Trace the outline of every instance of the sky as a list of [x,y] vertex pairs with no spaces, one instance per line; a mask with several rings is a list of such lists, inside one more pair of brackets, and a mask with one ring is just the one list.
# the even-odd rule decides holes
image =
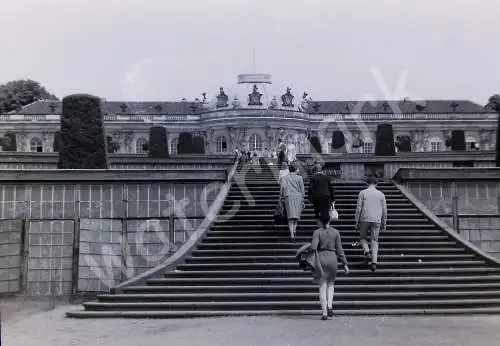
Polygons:
[[500,92],[500,23],[499,16],[500,0],[183,0],[1,0],[0,23],[0,84],[16,79],[29,78],[38,81],[58,97],[82,92],[117,101],[177,101],[183,98],[192,100],[206,91],[209,98],[217,95],[220,85],[229,90],[236,85],[236,75],[243,73],[271,73],[274,87],[284,91],[288,85],[297,96],[306,91],[313,100],[357,100],[369,97],[380,99],[469,99],[484,105],[490,95]]

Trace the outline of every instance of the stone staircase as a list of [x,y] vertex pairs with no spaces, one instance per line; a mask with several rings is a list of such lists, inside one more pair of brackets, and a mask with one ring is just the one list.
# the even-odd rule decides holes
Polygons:
[[[213,226],[185,262],[163,276],[148,279],[144,285],[125,287],[122,293],[98,295],[97,301],[83,303],[84,310],[67,313],[71,317],[89,318],[96,317],[155,317],[160,318],[206,316],[279,314],[320,314],[317,288],[312,282],[311,274],[299,269],[294,257],[297,247],[309,241],[316,226],[311,205],[307,204],[298,226],[296,243],[289,240],[287,226],[274,226],[272,215],[280,191],[275,179],[276,173],[267,168],[258,168],[245,173],[235,173],[235,181]],[[336,187],[336,205],[341,219],[333,224],[341,233],[344,249],[350,263],[351,273],[346,277],[340,269],[336,283],[334,307],[335,314],[429,314],[500,313],[500,266],[477,254],[456,240],[429,219],[390,182],[381,183],[379,187],[386,195],[388,206],[387,230],[380,236],[379,266],[374,274],[364,265],[353,220],[357,194],[365,185],[360,182],[337,182]]]

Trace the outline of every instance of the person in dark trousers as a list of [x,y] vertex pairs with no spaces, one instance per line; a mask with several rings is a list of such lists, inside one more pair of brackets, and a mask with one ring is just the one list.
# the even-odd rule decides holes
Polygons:
[[[360,192],[358,196],[355,217],[355,226],[360,234],[360,241],[364,254],[366,263],[368,263],[372,272],[376,270],[378,259],[378,249],[379,245],[378,240],[380,232],[386,230],[387,210],[385,194],[376,188],[377,182],[377,177],[369,176],[366,181],[369,186]],[[370,236],[371,248],[371,252],[368,244],[367,236]]]
[[281,166],[283,162],[287,161],[286,160],[286,146],[282,141],[281,139],[278,139],[277,153],[278,157],[278,166]]
[[329,317],[333,316],[334,283],[337,275],[337,258],[341,259],[346,274],[349,273],[348,263],[342,245],[341,237],[338,230],[329,225],[330,219],[328,215],[320,218],[321,227],[314,231],[311,243],[311,250],[316,252],[316,267],[313,273],[313,278],[315,282],[319,284],[319,295],[322,311],[322,315],[321,319],[325,320]]
[[322,218],[326,218],[329,214],[330,209],[332,205],[334,205],[335,199],[334,187],[329,176],[324,173],[320,164],[316,164],[314,168],[314,175],[311,177],[308,190],[308,200],[313,204],[315,217],[318,221]]

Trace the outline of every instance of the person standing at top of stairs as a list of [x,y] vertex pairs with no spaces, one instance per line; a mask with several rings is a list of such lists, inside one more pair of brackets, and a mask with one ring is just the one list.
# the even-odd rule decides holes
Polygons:
[[332,183],[330,177],[325,174],[322,170],[321,164],[316,164],[314,167],[314,174],[311,178],[308,190],[308,199],[313,205],[315,217],[317,220],[319,226],[320,224],[320,218],[328,216],[331,207],[335,201],[335,197],[334,188]]
[[[387,217],[387,208],[385,194],[376,188],[377,180],[375,177],[369,176],[366,181],[369,186],[360,192],[358,196],[355,217],[355,227],[360,233],[360,242],[363,249],[366,262],[370,264],[370,269],[374,272],[377,266],[378,248],[378,238],[380,232],[385,230]],[[368,235],[370,235],[371,243],[371,252],[367,242]]]
[[282,178],[280,186],[280,200],[284,199],[284,204],[286,209],[289,229],[292,240],[295,240],[295,236],[297,224],[301,216],[302,211],[304,207],[304,202],[305,190],[302,176],[297,174],[297,168],[295,164],[289,166],[290,175],[289,174]]
[[278,139],[277,154],[278,152],[278,166],[281,166],[282,163],[286,161],[286,152],[287,148],[285,144],[283,143],[281,139]]

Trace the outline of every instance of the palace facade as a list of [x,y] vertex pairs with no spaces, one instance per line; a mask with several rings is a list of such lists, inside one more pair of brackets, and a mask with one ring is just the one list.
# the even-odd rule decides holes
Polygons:
[[[204,138],[206,153],[231,155],[236,148],[260,152],[266,149],[273,152],[278,139],[295,143],[298,153],[309,153],[311,149],[309,138],[317,136],[323,152],[369,153],[374,151],[376,129],[379,124],[392,124],[395,141],[409,143],[407,149],[416,152],[440,152],[449,150],[451,130],[464,130],[468,150],[495,150],[497,115],[494,110],[466,100],[442,100],[320,101],[314,100],[305,92],[290,89],[274,90],[270,74],[239,74],[237,84],[231,88],[220,87],[213,97],[209,98],[205,93],[193,101],[183,100],[175,102],[112,102],[103,100],[102,107],[107,135],[119,144],[119,153],[144,153],[143,144],[147,142],[150,126],[164,125],[167,129],[170,152],[174,155],[177,151],[177,138],[181,132],[188,132]],[[15,132],[17,152],[53,152],[54,133],[59,129],[62,103],[42,100],[26,106],[19,111],[0,115],[0,138],[7,132]],[[341,131],[346,144],[340,148],[332,146],[333,133]]]

